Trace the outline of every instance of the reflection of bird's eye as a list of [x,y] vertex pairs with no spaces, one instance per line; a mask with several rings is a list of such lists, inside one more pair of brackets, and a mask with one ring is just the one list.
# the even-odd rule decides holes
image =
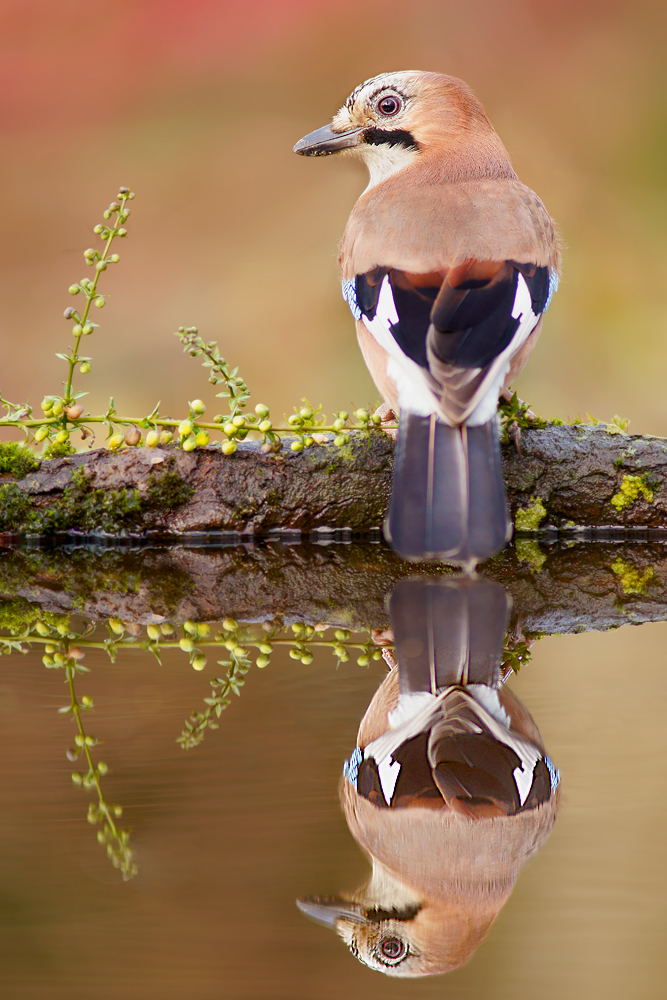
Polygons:
[[381,939],[379,943],[379,949],[383,959],[392,964],[397,963],[405,957],[407,949],[405,942],[398,937],[394,936],[389,936]]
[[386,95],[379,100],[377,104],[377,109],[385,116],[392,116],[398,113],[401,107],[401,102],[398,97],[391,95]]

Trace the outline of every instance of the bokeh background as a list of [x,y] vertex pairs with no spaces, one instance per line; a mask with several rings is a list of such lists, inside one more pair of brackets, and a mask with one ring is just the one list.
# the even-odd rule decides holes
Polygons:
[[198,363],[183,356],[172,333],[181,323],[197,325],[242,372],[258,400],[282,414],[305,396],[328,409],[373,403],[378,397],[358,354],[350,317],[340,295],[334,257],[349,210],[366,183],[362,168],[338,157],[314,161],[292,156],[292,144],[305,133],[326,122],[356,83],[383,70],[409,68],[444,71],[465,78],[483,102],[525,182],[536,189],[559,224],[566,247],[563,282],[532,360],[518,383],[519,393],[545,416],[629,416],[633,432],[666,434],[667,314],[667,62],[664,58],[667,8],[660,0],[469,0],[464,4],[448,0],[228,0],[121,0],[109,5],[78,0],[1,0],[0,5],[0,254],[0,330],[3,360],[0,389],[16,402],[58,391],[66,367],[53,356],[72,339],[61,311],[73,302],[66,287],[88,273],[80,253],[93,242],[92,228],[121,183],[136,190],[130,239],[120,245],[121,263],[103,276],[109,304],[98,316],[102,329],[84,343],[94,368],[78,380],[91,410],[99,412],[114,395],[119,411],[140,416],[161,399],[163,413],[179,416],[190,398],[203,396],[212,414],[218,407]]

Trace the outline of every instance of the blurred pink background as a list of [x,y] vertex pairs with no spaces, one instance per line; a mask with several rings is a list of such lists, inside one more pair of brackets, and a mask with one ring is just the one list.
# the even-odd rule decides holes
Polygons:
[[61,318],[69,283],[89,274],[80,253],[93,242],[92,228],[121,183],[136,191],[129,239],[118,247],[122,262],[103,276],[108,305],[96,318],[103,326],[84,345],[94,359],[91,374],[77,377],[91,411],[100,412],[113,394],[119,411],[139,416],[161,399],[163,413],[179,416],[193,397],[203,397],[211,415],[219,408],[198,364],[183,356],[172,333],[180,324],[197,325],[245,375],[254,397],[281,415],[305,396],[329,410],[376,402],[378,396],[358,354],[351,319],[340,296],[335,256],[347,215],[366,182],[360,167],[337,158],[315,161],[294,157],[290,148],[303,134],[325,123],[357,82],[384,70],[411,68],[444,71],[464,78],[479,96],[510,152],[520,177],[538,192],[559,224],[566,245],[564,281],[549,313],[539,345],[516,387],[543,416],[630,416],[634,432],[666,434],[667,198],[666,7],[650,0],[627,3],[471,0],[467,3],[383,0],[252,0],[241,5],[223,0],[123,0],[107,6],[74,0],[5,0],[0,4],[1,252],[2,393],[17,402],[59,390],[66,366],[52,355],[70,342],[68,324]]

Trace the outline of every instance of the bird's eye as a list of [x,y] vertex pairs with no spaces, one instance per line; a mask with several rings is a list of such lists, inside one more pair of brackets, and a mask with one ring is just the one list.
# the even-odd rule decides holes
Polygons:
[[382,115],[387,117],[396,115],[403,105],[401,101],[396,95],[384,95],[377,103],[376,108]]
[[382,938],[379,943],[379,949],[381,957],[387,964],[396,964],[404,958],[407,952],[407,945],[402,939],[396,936],[387,936]]

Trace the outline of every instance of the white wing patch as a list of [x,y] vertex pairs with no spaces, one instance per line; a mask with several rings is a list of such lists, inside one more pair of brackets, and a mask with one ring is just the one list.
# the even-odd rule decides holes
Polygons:
[[400,762],[394,760],[390,755],[381,760],[378,764],[378,773],[384,797],[387,805],[390,805],[395,788],[402,766]]

